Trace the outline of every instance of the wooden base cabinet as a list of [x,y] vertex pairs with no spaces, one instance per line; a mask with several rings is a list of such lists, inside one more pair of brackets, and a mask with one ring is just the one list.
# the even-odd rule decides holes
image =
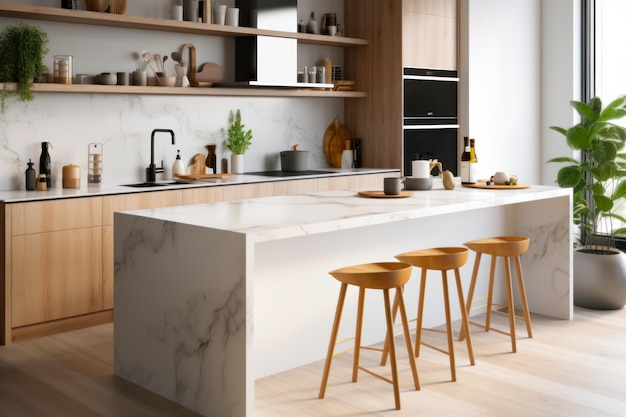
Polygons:
[[381,188],[384,177],[393,175],[380,173],[312,179],[244,184],[138,193],[9,204],[0,204],[1,223],[0,230],[4,238],[0,243],[0,260],[2,264],[0,279],[0,345],[16,341],[112,321],[114,302],[113,294],[114,278],[113,226],[114,212],[217,202],[261,197],[343,189]]
[[102,227],[91,227],[72,230],[14,236],[12,240],[12,327],[17,327],[100,311],[102,307]]

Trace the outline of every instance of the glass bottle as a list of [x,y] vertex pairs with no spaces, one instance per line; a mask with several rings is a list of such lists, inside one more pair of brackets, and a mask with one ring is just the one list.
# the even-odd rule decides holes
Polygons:
[[462,184],[470,184],[470,162],[471,156],[469,139],[466,135],[464,138],[464,151],[462,152],[461,159],[460,175]]
[[471,184],[476,183],[477,175],[477,164],[478,162],[475,149],[475,139],[470,139],[470,148],[469,179],[469,183]]

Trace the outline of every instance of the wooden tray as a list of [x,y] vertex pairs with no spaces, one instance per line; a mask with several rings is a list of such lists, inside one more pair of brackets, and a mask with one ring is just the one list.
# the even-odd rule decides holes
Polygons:
[[401,191],[400,194],[394,195],[388,195],[383,192],[385,191],[360,191],[362,192],[358,192],[358,195],[362,197],[375,198],[403,198],[412,196],[414,194],[411,192],[405,191]]
[[221,173],[219,174],[187,174],[189,175],[181,174],[175,174],[176,179],[177,178],[191,180],[209,179],[216,178],[222,178],[224,177],[234,175],[230,173]]
[[523,184],[519,183],[515,185],[497,185],[495,184],[487,185],[486,180],[480,180],[473,184],[462,184],[462,186],[469,188],[484,189],[505,190],[518,189],[522,189],[529,188],[532,184]]

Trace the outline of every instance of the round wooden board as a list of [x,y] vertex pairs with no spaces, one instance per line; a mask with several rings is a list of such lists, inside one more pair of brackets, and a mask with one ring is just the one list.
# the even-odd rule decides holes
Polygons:
[[345,141],[350,139],[350,134],[348,129],[338,121],[336,117],[331,124],[326,130],[324,137],[324,151],[330,163],[337,168],[341,168],[341,163],[342,155],[345,145]]
[[518,189],[522,189],[529,188],[532,184],[527,184],[505,185],[497,185],[495,184],[487,185],[486,181],[478,181],[478,182],[474,184],[462,184],[462,186],[469,188],[484,189],[505,190]]
[[362,192],[358,192],[358,195],[362,197],[375,198],[403,198],[412,196],[414,194],[411,192],[405,191],[401,191],[400,194],[394,195],[388,195],[383,192],[385,191],[360,191]]

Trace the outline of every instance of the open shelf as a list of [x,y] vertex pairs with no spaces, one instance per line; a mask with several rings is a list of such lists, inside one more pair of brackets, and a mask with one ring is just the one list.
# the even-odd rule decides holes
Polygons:
[[344,47],[349,46],[363,46],[368,45],[368,41],[363,39],[310,34],[259,29],[246,27],[239,27],[172,20],[168,19],[121,15],[80,10],[73,10],[40,6],[24,5],[9,3],[0,3],[0,16],[16,18],[83,24],[145,30],[150,30],[228,37],[263,36],[297,39],[301,43]]
[[[217,96],[245,96],[268,97],[316,97],[339,98],[363,98],[367,96],[365,92],[351,91],[332,91],[323,89],[303,88],[270,88],[260,87],[256,88],[248,87],[237,88],[223,87],[189,87],[185,88],[177,87],[142,86],[117,86],[86,84],[73,84],[35,83],[33,89],[34,93],[62,93],[85,94],[125,94],[158,95]],[[0,84],[0,89],[5,89],[9,91],[15,91],[15,83]]]
[[[123,28],[142,30],[150,30],[212,36],[229,37],[264,36],[296,39],[299,43],[343,47],[355,47],[368,45],[368,41],[362,39],[268,30],[172,20],[168,19],[121,15],[80,10],[71,10],[59,8],[8,3],[0,3],[0,16],[15,18]],[[334,91],[311,88],[255,88],[251,87],[231,88],[191,88],[91,85],[35,84],[33,91],[37,93],[121,94],[162,95],[235,96],[280,97],[316,97],[339,98],[359,98],[366,97],[367,93],[356,91]],[[8,83],[0,85],[1,89],[14,90],[15,84]]]

